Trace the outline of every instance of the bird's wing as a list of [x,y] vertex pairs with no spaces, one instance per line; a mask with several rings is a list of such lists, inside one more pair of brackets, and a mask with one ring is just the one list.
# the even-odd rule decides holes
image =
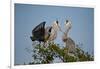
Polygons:
[[39,30],[44,30],[45,28],[45,23],[47,22],[43,22],[41,23],[35,27],[32,31],[32,33],[39,32],[41,31]]
[[43,22],[41,23],[35,27],[32,31],[32,35],[34,36],[36,40],[43,40],[44,39],[45,29],[45,23],[47,22]]

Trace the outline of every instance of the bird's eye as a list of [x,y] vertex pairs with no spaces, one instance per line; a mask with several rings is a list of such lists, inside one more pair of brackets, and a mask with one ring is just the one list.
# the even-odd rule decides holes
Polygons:
[[66,23],[68,23],[68,20],[66,20]]

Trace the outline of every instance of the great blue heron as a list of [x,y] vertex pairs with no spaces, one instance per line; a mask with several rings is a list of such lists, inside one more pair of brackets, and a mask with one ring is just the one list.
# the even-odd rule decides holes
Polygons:
[[54,21],[52,25],[53,26],[49,26],[45,28],[45,23],[47,22],[43,22],[36,26],[32,31],[32,36],[30,37],[32,41],[35,41],[44,42],[44,43],[48,41],[54,41],[52,40],[56,39],[57,35],[57,31],[59,30],[59,26],[58,21]]
[[63,33],[62,39],[68,49],[68,52],[73,53],[75,53],[75,43],[68,35],[69,32],[72,27],[72,24],[70,20],[66,20],[65,23],[65,31]]

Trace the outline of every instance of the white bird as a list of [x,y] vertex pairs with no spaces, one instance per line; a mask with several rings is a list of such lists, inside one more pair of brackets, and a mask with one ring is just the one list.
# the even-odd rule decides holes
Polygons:
[[52,28],[49,39],[48,40],[48,41],[52,41],[56,39],[57,37],[57,33],[60,27],[58,21],[54,21],[51,27],[52,27]]
[[72,27],[72,24],[70,20],[66,20],[65,23],[65,28],[66,28],[65,32],[68,36],[68,33]]
[[75,52],[75,43],[68,35],[69,32],[72,27],[72,22],[70,20],[66,20],[65,23],[65,31],[63,33],[62,39],[65,44],[65,45],[68,49],[68,52],[71,53]]
[[65,42],[67,40],[68,34],[71,28],[72,28],[72,23],[70,22],[72,21],[66,20],[64,24],[65,24],[64,27],[65,25],[65,29],[64,33],[61,29],[61,32],[63,32],[62,40]]
[[[58,21],[54,21],[52,25],[53,26],[46,27],[45,32],[45,42],[44,46],[48,47],[49,43],[53,43],[54,41],[57,37],[57,33],[60,27]],[[50,30],[50,28],[51,28],[51,29]]]

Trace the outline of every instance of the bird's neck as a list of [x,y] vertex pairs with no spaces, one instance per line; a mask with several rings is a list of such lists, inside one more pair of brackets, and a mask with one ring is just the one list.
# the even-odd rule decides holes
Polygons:
[[65,32],[68,36],[69,30],[69,29],[68,28]]

